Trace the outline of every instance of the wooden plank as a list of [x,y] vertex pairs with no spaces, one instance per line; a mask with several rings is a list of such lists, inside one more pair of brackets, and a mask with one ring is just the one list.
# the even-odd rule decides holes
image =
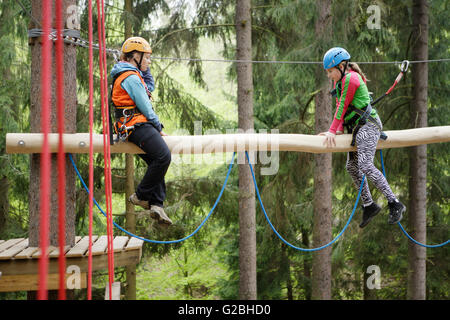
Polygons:
[[[84,255],[88,249],[89,241],[89,236],[85,236],[72,248],[66,253],[66,257],[80,257]],[[97,236],[92,236],[93,241],[97,241],[95,240],[99,237]]]
[[140,239],[134,238],[136,237],[131,237],[128,243],[125,248],[126,251],[130,250],[134,250],[139,249],[143,246],[144,241]]
[[[0,277],[0,292],[30,291],[37,291],[39,288],[39,276],[36,274],[25,274],[23,275],[8,275]],[[47,284],[48,290],[55,290],[59,289],[59,275],[54,273],[48,275]],[[79,287],[74,289],[81,289],[87,287],[87,273],[79,273],[80,278],[78,283]],[[66,278],[65,285],[67,289],[67,281],[68,277],[74,276],[71,274],[66,274]]]
[[[58,258],[59,256],[59,247],[58,247],[50,253],[49,257],[52,258]],[[69,246],[65,246],[63,252],[64,250],[64,254],[65,254],[72,248]]]
[[6,250],[0,253],[0,260],[6,260],[10,259],[20,252],[27,248],[28,246],[28,239],[23,240],[25,241],[21,241],[17,243],[13,246]]
[[[35,259],[37,259],[41,257],[41,250],[39,247],[38,250],[34,253],[33,253],[31,257]],[[49,246],[47,249],[47,254],[50,255],[53,251],[58,249],[58,247],[53,246]]]
[[[14,259],[26,259],[33,258],[34,253],[35,254],[34,258],[36,258],[40,257],[40,254],[39,247],[28,247],[14,256]],[[59,256],[59,248],[56,249],[51,251],[50,256],[50,258],[54,258]],[[76,235],[75,240],[75,244],[79,242],[81,239],[81,237]],[[70,247],[66,247],[69,248],[70,250]],[[66,252],[68,251],[67,249]]]
[[[0,269],[3,275],[34,274],[37,274],[39,261],[38,259],[13,259],[9,260],[0,260]],[[140,250],[132,250],[128,251],[121,251],[114,254],[114,263],[115,267],[122,267],[135,265],[139,263],[141,257]],[[72,257],[67,259],[66,262],[67,266],[71,265],[75,265],[79,267],[81,272],[88,272],[88,260],[86,256],[81,257]],[[108,254],[93,256],[93,271],[100,270],[108,270]],[[49,259],[49,273],[58,273],[59,269],[58,259]]]
[[32,258],[33,254],[37,252],[39,249],[39,247],[27,247],[27,248],[20,252],[16,255],[15,254],[14,259],[28,259]]
[[[92,255],[100,255],[105,253],[107,248],[108,241],[107,240],[107,236],[105,235],[103,235],[98,238],[98,240],[93,244],[92,249]],[[85,254],[88,255],[88,252]]]
[[24,238],[18,238],[16,239],[10,239],[1,244],[0,245],[0,253],[8,249],[26,239]]
[[127,236],[116,236],[113,242],[113,250],[115,253],[118,252],[122,251],[124,247],[127,243],[129,239]]

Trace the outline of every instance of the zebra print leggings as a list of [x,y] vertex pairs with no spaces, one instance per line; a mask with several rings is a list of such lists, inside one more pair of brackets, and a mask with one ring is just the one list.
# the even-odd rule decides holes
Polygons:
[[[348,153],[347,158],[346,168],[351,176],[356,187],[359,190],[363,176],[364,174],[366,177],[361,194],[362,202],[364,206],[368,206],[373,202],[368,183],[368,179],[374,184],[376,188],[382,192],[389,202],[396,200],[396,197],[393,193],[385,177],[375,166],[373,162],[376,150],[376,147],[381,133],[377,127],[371,122],[367,121],[365,125],[360,128],[356,136],[356,143],[357,151]],[[378,116],[376,119],[381,129],[382,128],[382,124]]]

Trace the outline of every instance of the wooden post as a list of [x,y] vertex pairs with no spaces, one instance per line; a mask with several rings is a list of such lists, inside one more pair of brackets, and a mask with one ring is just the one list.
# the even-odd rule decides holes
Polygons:
[[[64,70],[65,132],[70,133],[76,132],[77,93],[76,88],[76,49],[73,45],[64,44]],[[40,79],[42,58],[40,38],[30,38],[31,56],[30,132],[41,132],[41,83]],[[29,240],[31,246],[39,246],[40,204],[40,154],[32,154],[30,160],[29,212]],[[72,246],[75,242],[75,206],[76,192],[75,184],[76,180],[74,171],[68,158],[66,161],[66,207],[65,244]],[[58,208],[57,185],[58,177],[56,155],[51,156],[51,175],[50,232],[50,245],[58,246]],[[52,79],[51,112],[51,132],[57,132],[56,88],[55,70],[53,66]],[[42,1],[34,0],[31,2],[32,14],[38,21],[42,21],[41,17]],[[76,6],[76,0],[63,0],[63,14],[64,28],[69,28],[66,24],[68,20],[68,6]],[[32,21],[29,28],[42,28]],[[55,298],[55,294],[50,292],[49,299]],[[55,29],[55,22],[53,17],[51,27]],[[53,46],[53,62],[54,58],[54,44]]]
[[[332,153],[314,155],[314,206],[313,229],[313,241],[314,247],[320,246],[332,240]],[[312,299],[321,300],[331,300],[331,246],[320,251],[313,255],[312,264]],[[322,89],[315,97],[315,126],[316,134],[321,132],[328,131],[330,125],[332,112],[331,108],[332,104],[331,96],[329,92],[331,88],[331,83],[327,78],[323,69],[322,64],[316,68],[316,85]],[[316,38],[325,48],[318,54],[320,58],[328,48],[332,32],[332,25],[331,2],[327,0],[316,1],[317,5],[318,16],[315,25],[315,30]]]
[[[128,201],[129,196],[134,192],[134,154],[126,154],[126,190],[125,194],[126,208],[126,229],[132,233],[136,232],[135,212],[133,204]],[[127,280],[126,297],[127,300],[136,300],[136,265],[126,266],[126,278]]]
[[[410,149],[409,207],[406,212],[409,230],[411,230],[411,236],[421,243],[426,243],[426,238],[427,226],[426,222],[427,206],[427,145],[422,145]],[[420,128],[427,127],[428,123],[427,119],[428,95],[428,63],[418,63],[413,66],[412,70],[413,92],[413,99],[411,105],[411,126],[415,128]],[[427,252],[426,248],[410,242],[408,244],[408,280],[407,297],[411,300],[426,300],[426,258]],[[428,15],[428,1],[424,0],[415,0],[412,5],[413,27],[413,34],[414,44],[412,50],[413,60],[428,60],[428,32],[429,28]]]
[[[255,198],[255,191],[249,166],[243,151],[238,157],[239,168],[239,250],[240,277],[239,290],[239,298],[243,300],[257,300],[256,260],[256,230],[255,213],[256,209]],[[246,131],[254,129],[253,114],[253,92],[252,63],[236,63],[238,91],[237,93],[238,107],[238,128]],[[251,23],[251,0],[237,0],[235,21],[236,25],[236,59],[241,60],[252,60]]]

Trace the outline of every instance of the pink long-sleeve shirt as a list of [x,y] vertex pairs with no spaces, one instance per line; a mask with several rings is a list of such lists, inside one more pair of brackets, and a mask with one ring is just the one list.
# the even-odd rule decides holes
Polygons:
[[[362,78],[360,74],[352,70],[350,70],[343,78],[343,79],[334,85],[337,86],[336,110],[333,121],[329,129],[329,132],[336,134],[337,131],[343,131],[344,121],[344,117],[350,104],[353,104],[355,107],[360,108],[367,106],[370,102],[370,98],[366,84],[365,79]],[[351,115],[349,118],[353,117],[355,115]]]

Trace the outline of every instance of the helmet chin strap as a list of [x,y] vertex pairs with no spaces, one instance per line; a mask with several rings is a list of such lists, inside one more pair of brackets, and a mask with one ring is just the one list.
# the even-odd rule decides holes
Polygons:
[[143,58],[144,54],[145,53],[141,52],[141,56],[139,62],[134,58],[133,59],[137,65],[138,69],[141,70],[141,65]]
[[339,80],[340,81],[341,81],[345,75],[346,70],[348,65],[348,61],[345,61],[344,69],[342,71],[338,66],[338,70],[341,72],[341,76]]

